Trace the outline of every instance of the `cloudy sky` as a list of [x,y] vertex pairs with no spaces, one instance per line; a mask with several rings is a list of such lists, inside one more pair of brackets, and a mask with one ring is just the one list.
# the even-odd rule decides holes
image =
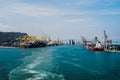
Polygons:
[[120,0],[0,0],[0,31],[15,31],[26,32],[31,35],[40,36],[46,34],[49,36],[50,36],[55,39],[56,39],[59,37],[63,39],[80,39],[80,37],[81,35],[86,36],[89,38],[96,36],[102,37],[104,29],[107,32],[110,38],[120,38]]

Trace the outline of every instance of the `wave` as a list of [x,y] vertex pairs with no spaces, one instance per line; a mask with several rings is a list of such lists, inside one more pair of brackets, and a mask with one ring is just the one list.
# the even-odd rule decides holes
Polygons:
[[18,68],[14,70],[15,71],[10,72],[9,76],[9,80],[65,80],[63,75],[62,74],[58,74],[50,72],[43,70],[35,71],[37,70],[23,69]]
[[55,63],[54,57],[53,57],[51,53],[50,55],[50,51],[45,51],[45,50],[40,52],[38,51],[33,52],[30,56],[28,56],[23,59],[24,61],[24,63],[20,66],[13,70],[9,73],[9,80],[65,80],[63,75],[62,74],[54,73],[56,72],[52,71],[53,68],[53,70],[57,68],[55,68],[57,65]]

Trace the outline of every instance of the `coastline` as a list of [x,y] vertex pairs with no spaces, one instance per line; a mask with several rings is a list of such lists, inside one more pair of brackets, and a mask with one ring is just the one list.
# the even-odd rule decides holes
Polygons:
[[17,47],[5,46],[0,46],[0,48],[17,48]]

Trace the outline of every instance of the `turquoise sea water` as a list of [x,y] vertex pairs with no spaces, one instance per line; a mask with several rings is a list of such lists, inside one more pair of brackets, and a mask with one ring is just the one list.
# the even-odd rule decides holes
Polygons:
[[86,49],[79,45],[70,46],[66,45],[61,46],[54,47],[38,48],[29,49],[13,48],[0,48],[0,80],[120,80],[120,53],[116,53],[98,52],[93,52]]

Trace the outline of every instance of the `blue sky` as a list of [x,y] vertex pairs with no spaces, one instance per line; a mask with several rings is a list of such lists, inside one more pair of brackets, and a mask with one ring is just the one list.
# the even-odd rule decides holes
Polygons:
[[89,38],[93,38],[95,36],[101,37],[103,36],[103,32],[105,29],[107,33],[110,38],[115,39],[120,37],[120,0],[0,0],[0,31],[15,31],[26,32],[31,35],[40,36],[46,34],[54,39],[57,39],[58,37],[62,39],[80,39],[80,37],[81,35],[86,36]]

